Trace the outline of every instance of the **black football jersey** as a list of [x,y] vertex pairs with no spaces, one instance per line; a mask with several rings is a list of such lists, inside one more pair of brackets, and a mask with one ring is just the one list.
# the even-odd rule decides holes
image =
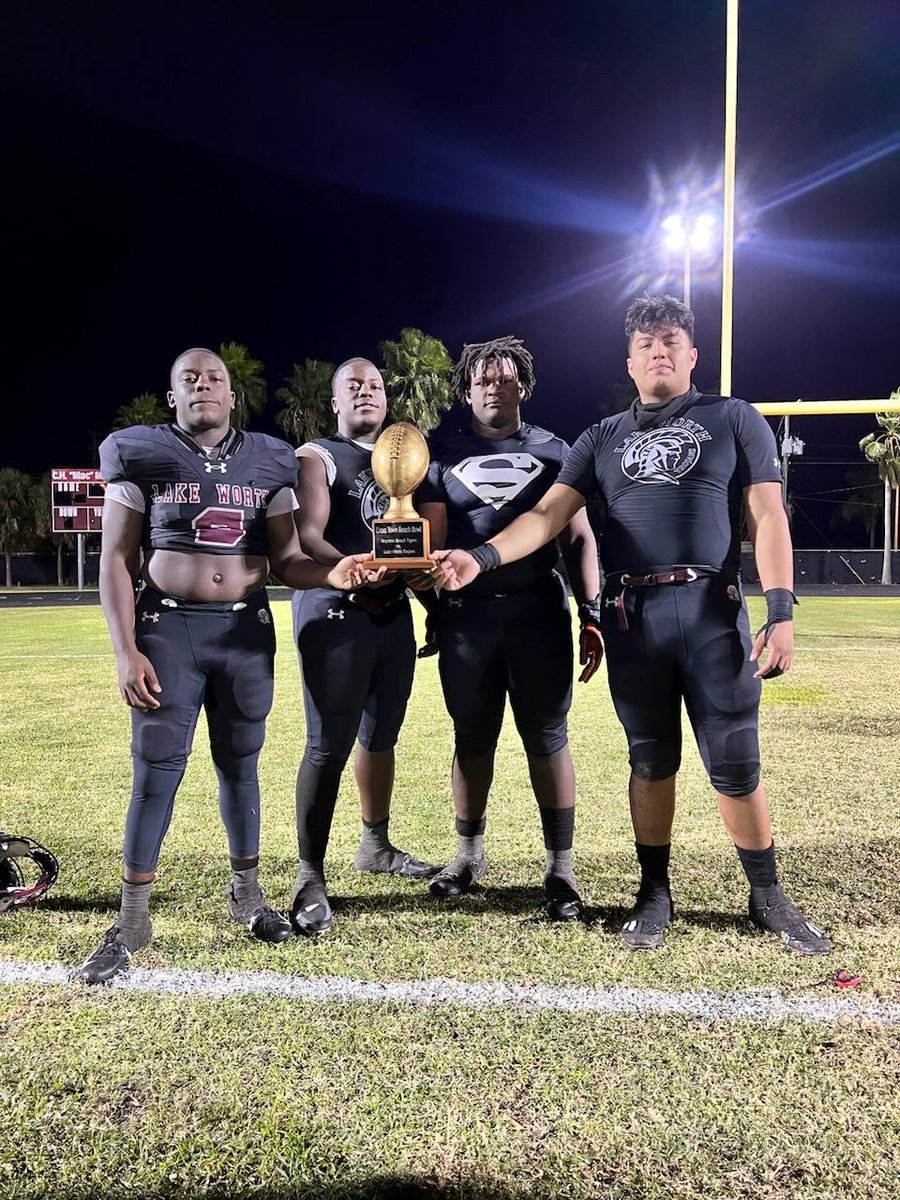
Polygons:
[[293,449],[285,442],[263,434],[232,431],[218,458],[210,461],[188,437],[170,425],[132,427],[110,434],[100,446],[101,474],[106,483],[122,481],[139,485],[145,500],[143,544],[146,548],[266,557],[266,508],[279,490],[296,487],[297,467]]
[[[556,480],[569,447],[562,439],[539,427],[523,424],[516,433],[502,439],[486,439],[466,430],[430,445],[431,459],[426,479],[416,494],[416,503],[441,503],[446,506],[448,526],[447,546],[467,550],[488,540],[537,503]],[[464,591],[476,595],[519,591],[547,578],[558,561],[558,548],[555,540],[525,558],[477,577]]]
[[576,440],[558,480],[587,497],[598,492],[606,510],[599,554],[605,572],[649,573],[675,566],[706,566],[716,570],[739,567],[742,496],[744,487],[761,482],[780,482],[781,474],[775,439],[764,417],[743,400],[696,393],[697,398],[674,414],[641,429],[634,407],[594,425]]
[[387,510],[389,499],[375,479],[371,469],[372,447],[360,445],[340,435],[316,439],[305,444],[321,457],[326,466],[330,495],[330,515],[323,537],[343,554],[363,553],[372,550],[373,541],[372,522]]
[[[330,495],[330,513],[323,538],[343,554],[373,552],[373,521],[383,516],[389,506],[389,498],[375,479],[371,468],[372,446],[359,444],[336,433],[333,437],[315,439],[305,444],[321,457],[325,465]],[[377,589],[368,589],[383,603],[405,590],[404,581],[400,578]]]

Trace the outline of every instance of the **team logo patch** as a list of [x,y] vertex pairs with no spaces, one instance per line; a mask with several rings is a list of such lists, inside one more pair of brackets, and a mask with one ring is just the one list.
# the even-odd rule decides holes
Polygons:
[[624,474],[633,481],[643,483],[669,483],[678,486],[681,478],[693,469],[700,456],[700,442],[692,430],[683,426],[672,425],[646,431],[627,444],[622,453],[621,468]]
[[729,584],[726,589],[726,594],[729,599],[737,603],[741,600],[740,592],[737,586],[733,584]]
[[456,478],[483,503],[499,509],[519,495],[530,483],[541,475],[545,468],[543,463],[527,452],[510,454],[474,456],[465,459],[452,468],[451,473]]
[[367,527],[371,530],[373,521],[383,516],[389,505],[389,498],[376,481],[371,471],[367,469],[356,479],[354,491],[350,495],[359,495],[360,514]]
[[261,609],[257,611],[257,618],[260,623],[264,625],[271,625],[271,615],[267,609]]

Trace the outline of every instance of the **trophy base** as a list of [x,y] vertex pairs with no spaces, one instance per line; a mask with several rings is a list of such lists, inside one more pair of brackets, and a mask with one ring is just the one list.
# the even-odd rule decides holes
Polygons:
[[399,570],[432,570],[436,564],[430,559],[430,526],[424,517],[399,520],[377,519],[373,521],[373,560],[366,565],[374,569],[385,568]]

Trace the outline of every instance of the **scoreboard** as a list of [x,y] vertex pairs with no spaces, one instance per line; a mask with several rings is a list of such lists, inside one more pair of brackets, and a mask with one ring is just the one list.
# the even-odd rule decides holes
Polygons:
[[56,533],[79,533],[100,532],[102,524],[102,512],[105,489],[99,470],[87,469],[53,468],[51,474],[52,510],[52,531]]

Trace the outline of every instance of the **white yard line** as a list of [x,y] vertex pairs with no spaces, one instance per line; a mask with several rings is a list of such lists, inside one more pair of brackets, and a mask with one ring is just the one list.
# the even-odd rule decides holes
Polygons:
[[30,654],[6,654],[0,653],[0,661],[11,660],[34,660],[39,659],[45,661],[61,659],[81,659],[112,658],[112,651],[107,651],[100,653],[64,653],[54,654],[50,653]]
[[[785,996],[774,990],[757,990],[720,995],[704,991],[671,993],[654,989],[619,987],[559,987],[511,983],[469,983],[448,979],[402,982],[368,981],[336,977],[313,978],[263,971],[214,972],[183,970],[149,970],[135,967],[110,982],[108,991],[209,997],[221,999],[251,995],[315,1004],[353,1003],[400,1004],[415,1007],[454,1005],[475,1009],[505,1008],[528,1012],[552,1011],[630,1016],[659,1015],[711,1021],[735,1021],[766,1025],[784,1021],[808,1024],[833,1023],[872,1026],[900,1026],[900,1003],[847,994],[824,997]],[[59,964],[0,962],[0,985],[68,985],[77,989],[80,997],[91,995],[86,985],[73,982],[71,969]]]

